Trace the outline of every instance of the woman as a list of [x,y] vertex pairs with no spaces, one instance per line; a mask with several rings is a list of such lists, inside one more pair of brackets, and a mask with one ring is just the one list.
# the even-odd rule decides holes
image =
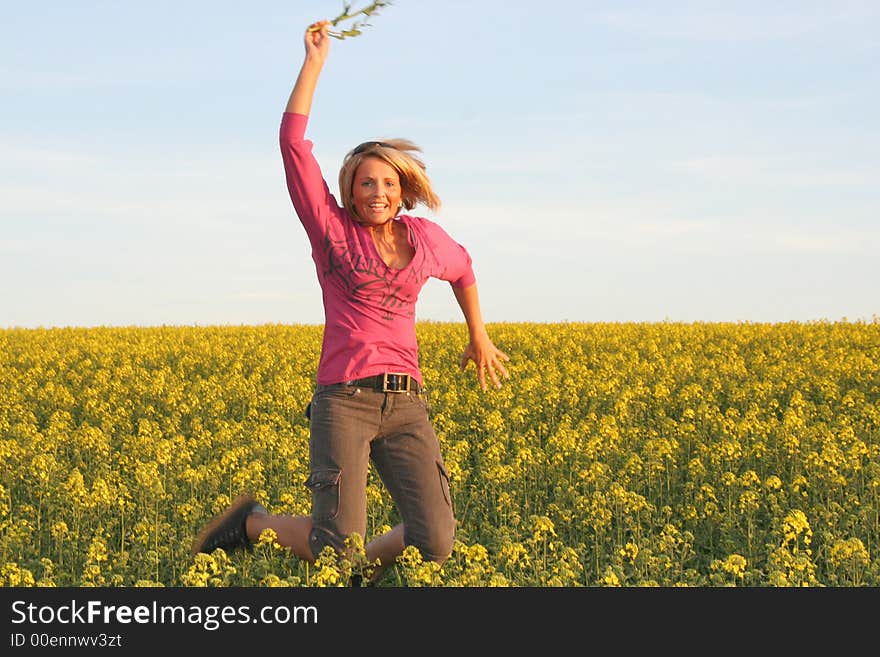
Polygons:
[[306,482],[312,493],[311,516],[272,516],[250,495],[243,495],[204,528],[193,545],[193,553],[249,547],[267,527],[275,531],[279,541],[301,558],[312,562],[327,544],[343,553],[348,534],[366,534],[366,485],[370,459],[398,507],[402,523],[365,545],[367,559],[379,563],[374,579],[410,544],[418,548],[425,559],[443,563],[452,551],[455,525],[448,480],[437,438],[429,419],[418,359],[415,326],[415,303],[419,291],[430,276],[449,281],[467,323],[470,338],[459,363],[461,371],[474,360],[481,389],[487,390],[487,377],[498,388],[509,375],[502,362],[510,359],[491,342],[483,322],[469,253],[432,221],[399,213],[420,202],[435,210],[440,204],[411,141],[364,142],[346,155],[339,174],[340,206],[330,193],[304,134],[315,89],[329,50],[328,20],[312,24],[305,34],[305,58],[281,121],[280,144],[290,197],[309,238],[324,301],[325,326],[314,394],[307,412],[310,418],[310,473]]

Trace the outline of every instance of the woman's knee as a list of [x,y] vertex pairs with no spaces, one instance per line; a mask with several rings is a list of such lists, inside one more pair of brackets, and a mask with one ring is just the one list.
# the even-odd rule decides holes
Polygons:
[[319,556],[325,547],[330,546],[338,554],[342,554],[345,548],[344,539],[340,533],[334,529],[324,526],[314,525],[311,530],[309,537],[309,544],[312,554],[315,560]]
[[453,550],[455,534],[454,521],[450,524],[436,525],[423,532],[421,536],[414,536],[406,542],[417,547],[425,561],[432,561],[442,565],[449,557]]

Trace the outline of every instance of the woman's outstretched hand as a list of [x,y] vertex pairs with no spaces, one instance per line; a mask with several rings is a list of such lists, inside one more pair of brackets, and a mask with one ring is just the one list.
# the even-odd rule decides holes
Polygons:
[[466,346],[460,360],[460,367],[461,371],[465,370],[469,361],[473,361],[476,366],[480,386],[483,391],[487,391],[486,373],[496,389],[501,387],[500,377],[509,378],[509,374],[502,361],[510,361],[509,356],[494,345],[490,338],[486,336],[478,339],[472,339]]
[[328,20],[322,20],[314,23],[307,28],[304,39],[306,54],[306,58],[313,58],[322,63],[326,60],[329,49],[330,38],[328,32],[331,22]]

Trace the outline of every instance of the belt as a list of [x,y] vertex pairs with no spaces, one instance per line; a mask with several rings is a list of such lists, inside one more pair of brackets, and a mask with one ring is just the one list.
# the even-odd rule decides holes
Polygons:
[[390,392],[397,393],[410,392],[420,393],[423,389],[416,380],[408,374],[387,372],[373,376],[343,382],[343,385],[368,387],[383,392]]

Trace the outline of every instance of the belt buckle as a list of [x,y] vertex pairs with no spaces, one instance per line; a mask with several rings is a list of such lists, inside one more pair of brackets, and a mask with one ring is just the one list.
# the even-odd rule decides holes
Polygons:
[[408,392],[410,388],[410,374],[387,372],[382,374],[382,392],[391,392],[395,393]]

